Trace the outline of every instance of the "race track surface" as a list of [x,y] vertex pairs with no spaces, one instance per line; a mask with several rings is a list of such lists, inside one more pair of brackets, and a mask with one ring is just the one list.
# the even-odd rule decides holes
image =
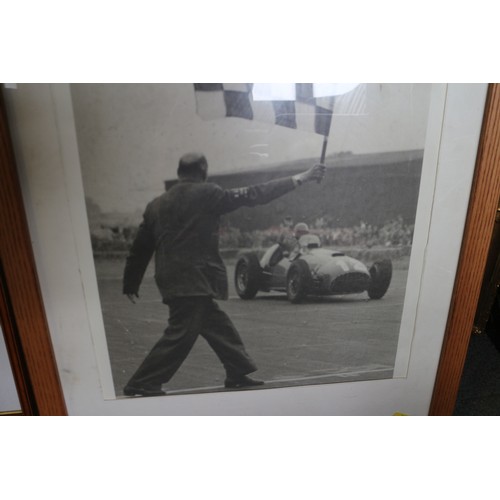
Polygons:
[[[237,296],[232,281],[235,266],[228,264],[228,274],[230,278],[230,300],[219,302],[220,307],[225,310],[240,332],[247,349],[259,368],[254,376],[266,381],[265,388],[390,378],[395,360],[407,273],[407,261],[395,262],[392,283],[385,297],[380,300],[369,300],[366,294],[337,297],[310,298],[303,303],[294,305],[288,302],[284,293],[259,293],[254,300],[244,301]],[[167,323],[168,307],[162,304],[149,268],[142,286],[138,303],[133,305],[121,293],[122,261],[99,259],[96,264],[100,297],[116,395],[121,398],[123,387],[147,353],[161,335]],[[174,377],[164,388],[170,394],[219,391],[223,389],[224,371],[218,359],[201,336],[186,360]]]

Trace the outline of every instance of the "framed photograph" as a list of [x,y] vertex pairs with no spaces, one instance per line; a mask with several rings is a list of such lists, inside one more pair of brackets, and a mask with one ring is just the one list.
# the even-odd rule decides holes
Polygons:
[[[428,414],[450,304],[475,165],[487,85],[431,84],[53,84],[32,84],[4,90],[35,259],[61,383],[69,414]],[[227,299],[216,303],[229,319],[258,370],[253,375],[265,384],[253,387],[230,387],[218,350],[201,334],[162,389],[165,397],[130,397],[123,389],[166,329],[172,304],[162,293],[153,257],[140,280],[139,298],[132,304],[123,293],[124,268],[149,202],[170,197],[178,184],[179,160],[189,153],[205,156],[208,167],[208,182],[230,197],[246,196],[245,188],[268,186],[287,178],[290,188],[276,196],[234,206],[217,214],[218,249],[229,280]],[[319,162],[327,167],[319,182],[302,182],[302,175]],[[195,243],[184,251],[203,253]]]

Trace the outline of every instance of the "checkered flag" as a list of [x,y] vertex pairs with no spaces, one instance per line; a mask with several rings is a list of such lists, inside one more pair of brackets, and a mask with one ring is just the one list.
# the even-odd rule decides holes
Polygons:
[[208,120],[227,117],[234,117],[265,122],[294,129],[317,133],[325,137],[329,135],[332,116],[342,114],[364,114],[366,105],[366,85],[353,84],[317,84],[308,83],[292,84],[288,86],[289,95],[284,98],[282,92],[273,99],[272,95],[262,96],[262,86],[269,85],[268,90],[272,89],[273,84],[229,83],[194,83],[197,114],[203,119]]

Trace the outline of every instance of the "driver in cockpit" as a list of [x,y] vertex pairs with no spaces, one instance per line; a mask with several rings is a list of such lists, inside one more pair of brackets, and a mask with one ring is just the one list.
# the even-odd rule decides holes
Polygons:
[[300,252],[300,240],[302,236],[309,234],[309,228],[307,224],[303,222],[298,222],[295,226],[293,230],[293,234],[289,232],[281,235],[279,243],[283,253],[283,257],[287,257],[291,260],[295,259]]

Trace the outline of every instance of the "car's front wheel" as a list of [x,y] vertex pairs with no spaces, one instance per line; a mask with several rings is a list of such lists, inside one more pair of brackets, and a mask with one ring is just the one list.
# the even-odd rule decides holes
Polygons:
[[370,299],[379,299],[383,297],[387,291],[392,278],[392,262],[388,259],[387,259],[374,263],[370,269],[371,282],[367,292]]
[[299,303],[304,299],[310,290],[312,279],[308,264],[304,260],[300,259],[293,262],[288,271],[287,276],[287,296],[291,303]]
[[248,253],[243,255],[237,262],[235,269],[235,276],[234,281],[236,290],[240,298],[247,300],[249,299],[253,299],[259,290],[262,270],[258,259],[256,255],[252,253]]

